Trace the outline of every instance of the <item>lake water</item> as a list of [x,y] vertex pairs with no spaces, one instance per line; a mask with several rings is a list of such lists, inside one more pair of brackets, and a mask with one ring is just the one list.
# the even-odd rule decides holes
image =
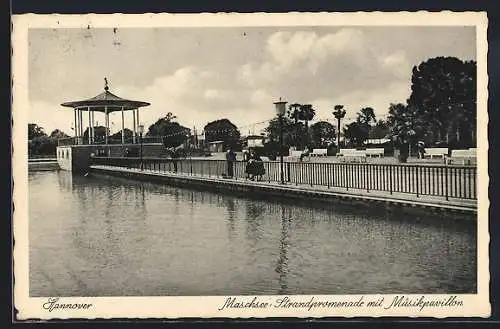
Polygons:
[[101,176],[73,176],[66,171],[29,172],[29,203],[30,295],[38,297],[59,296],[207,295],[342,294],[413,293],[472,293],[476,291],[476,223],[473,217],[462,215],[420,215],[371,207],[352,206],[348,204],[316,205],[254,199]]

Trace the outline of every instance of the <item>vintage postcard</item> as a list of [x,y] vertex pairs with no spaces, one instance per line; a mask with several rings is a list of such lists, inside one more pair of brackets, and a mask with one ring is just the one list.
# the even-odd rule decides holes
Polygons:
[[21,15],[13,17],[13,203],[14,303],[17,319],[207,318],[324,317],[489,317],[488,214],[487,15],[481,12],[439,12],[355,13],[67,15]]

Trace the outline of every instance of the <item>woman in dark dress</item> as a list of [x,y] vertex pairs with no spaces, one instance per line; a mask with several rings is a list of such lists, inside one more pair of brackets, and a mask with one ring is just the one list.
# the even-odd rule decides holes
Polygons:
[[262,180],[262,176],[265,174],[265,170],[263,162],[260,156],[256,155],[255,164],[255,175],[259,181]]
[[246,167],[246,171],[247,177],[251,180],[255,180],[256,177],[258,179],[256,180],[261,180],[263,175],[265,174],[265,170],[262,159],[253,151],[251,151],[250,154],[248,162]]
[[246,165],[245,169],[246,177],[251,180],[254,180],[254,175],[255,170],[254,169],[255,165],[254,163],[255,161],[254,156],[254,152],[252,151],[250,151],[246,159]]

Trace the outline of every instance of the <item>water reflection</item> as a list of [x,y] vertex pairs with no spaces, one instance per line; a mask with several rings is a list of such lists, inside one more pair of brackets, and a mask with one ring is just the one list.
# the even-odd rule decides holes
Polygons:
[[345,204],[313,205],[294,202],[239,198],[229,195],[191,190],[114,178],[73,176],[63,171],[29,174],[30,228],[30,293],[34,296],[194,295],[287,294],[420,293],[474,292],[476,288],[476,239],[474,222],[455,217],[445,219],[438,215],[419,216],[373,208],[353,207]]
[[289,222],[291,219],[291,217],[285,215],[285,207],[281,205],[281,229],[280,246],[280,250],[279,257],[277,265],[276,270],[279,274],[279,281],[280,287],[279,294],[288,294],[287,284],[288,262],[288,250],[289,236],[288,232],[290,227]]
[[229,197],[225,197],[227,198],[224,198],[225,205],[227,209],[227,216],[228,236],[231,241],[234,237],[235,232],[236,228],[235,225],[236,213],[237,209],[236,207],[236,203],[234,199]]

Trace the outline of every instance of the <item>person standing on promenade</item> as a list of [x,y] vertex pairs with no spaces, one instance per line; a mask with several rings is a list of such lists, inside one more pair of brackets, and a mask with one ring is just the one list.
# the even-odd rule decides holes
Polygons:
[[247,160],[245,171],[247,179],[254,180],[256,175],[256,156],[257,158],[255,151],[252,149],[251,149],[248,155]]
[[418,148],[418,157],[419,159],[423,159],[424,158],[425,150],[425,143],[423,141],[419,141],[417,144]]
[[233,148],[229,148],[227,151],[226,155],[227,167],[228,171],[227,175],[230,179],[231,178],[234,176],[234,162],[236,162],[236,153],[231,149]]
[[299,161],[302,162],[305,157],[309,157],[311,152],[309,147],[306,147],[304,151],[301,153]]
[[247,150],[243,150],[243,155],[242,153],[243,159],[244,163],[245,162],[249,161],[250,155],[248,151]]

